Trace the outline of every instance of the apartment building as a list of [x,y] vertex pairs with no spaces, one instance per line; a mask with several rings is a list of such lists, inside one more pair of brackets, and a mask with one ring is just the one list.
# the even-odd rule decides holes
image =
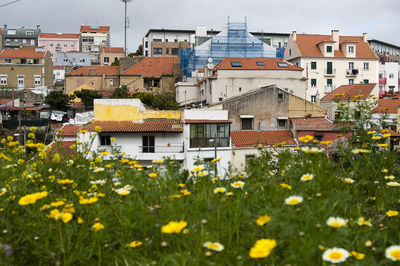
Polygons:
[[100,65],[100,52],[102,47],[110,47],[110,26],[88,26],[82,25],[80,29],[81,40],[80,47],[80,51],[91,54],[91,63],[95,65]]
[[10,28],[5,24],[2,29],[2,49],[17,49],[22,46],[26,46],[37,47],[38,45],[38,38],[41,32],[40,25],[35,28],[28,28],[22,27],[14,28]]
[[369,42],[369,43],[374,52],[378,55],[389,56],[389,55],[396,56],[400,56],[400,46],[399,46],[385,42],[379,40],[373,39],[367,41]]
[[73,67],[90,66],[91,64],[91,57],[89,53],[85,53],[77,51],[69,51],[67,52],[61,52],[57,54],[57,58],[56,63],[57,66],[68,67],[66,66]]
[[389,94],[399,93],[400,79],[400,67],[399,62],[394,62],[384,61],[379,64],[379,97]]
[[115,61],[119,61],[119,59],[124,57],[124,49],[121,47],[101,47],[100,54],[100,59],[101,65],[112,65]]
[[4,86],[14,88],[31,88],[44,86],[51,87],[53,86],[53,66],[50,54],[51,53],[42,48],[32,47],[24,47],[18,50],[12,49],[3,49],[0,53],[0,86]]
[[322,98],[341,85],[365,83],[378,83],[378,74],[379,60],[367,41],[367,33],[362,36],[340,36],[338,30],[332,30],[331,35],[321,35],[299,34],[294,31],[290,36],[284,55],[284,59],[303,68],[303,75],[308,79],[307,88],[307,99],[315,103],[318,98]]
[[59,53],[64,53],[70,51],[75,51],[79,49],[79,45],[80,35],[72,33],[41,33],[38,40],[39,46],[43,47],[51,53],[53,65],[57,65],[57,58]]

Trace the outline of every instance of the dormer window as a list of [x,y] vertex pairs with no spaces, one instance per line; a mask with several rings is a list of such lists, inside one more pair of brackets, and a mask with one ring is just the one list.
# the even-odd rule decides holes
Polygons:
[[354,46],[348,46],[348,53],[354,53]]
[[331,53],[332,51],[332,46],[326,46],[326,51],[327,53]]

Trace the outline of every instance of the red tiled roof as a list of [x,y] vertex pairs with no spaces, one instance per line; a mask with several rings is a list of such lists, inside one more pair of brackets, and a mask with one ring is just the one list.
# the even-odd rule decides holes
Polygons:
[[80,32],[86,31],[95,32],[108,32],[110,30],[110,26],[99,26],[95,27],[82,25],[80,29]]
[[89,69],[96,69],[96,75],[103,75],[101,74],[110,75],[118,75],[119,73],[119,67],[117,66],[83,66],[85,67],[81,67],[78,69],[73,71],[66,75],[89,75]]
[[53,69],[64,69],[64,67],[60,66],[54,66]]
[[33,50],[31,47],[25,47],[21,49],[4,49],[4,50],[0,52],[0,58],[42,58],[44,57],[46,52],[36,52],[34,48]]
[[290,118],[294,128],[297,130],[316,130],[325,131],[329,130],[329,131],[335,128],[335,125],[325,117],[304,117],[302,118]]
[[231,134],[232,141],[232,145],[238,147],[254,147],[260,144],[267,145],[272,145],[279,144],[286,141],[286,145],[297,145],[290,130],[273,130],[271,131],[232,131]]
[[397,98],[393,99],[379,99],[378,101],[378,105],[375,111],[375,113],[396,113],[397,115],[398,111],[398,108],[400,104],[400,100]]
[[[363,95],[358,99],[366,99],[371,93],[375,87],[377,85],[374,83],[371,83],[367,84],[355,84],[343,85],[337,88],[327,95],[320,100],[323,101],[331,101],[336,99],[340,100],[355,99],[355,96],[359,95]],[[345,94],[342,96],[334,96],[338,94]]]
[[[317,35],[301,34],[297,34],[296,37],[296,41],[295,41],[300,52],[302,57],[324,57],[319,48],[318,44],[325,41],[331,41],[331,35]],[[363,41],[363,36],[339,36],[339,43],[341,44],[345,42],[352,42],[356,43],[356,58],[367,58],[378,59],[378,58],[371,48],[368,43]],[[341,50],[334,50],[334,57],[341,57],[341,58],[345,57]]]
[[61,141],[59,142],[54,142],[49,145],[49,150],[48,148],[47,153],[51,155],[51,154],[58,153],[61,155],[74,155],[76,154],[76,150],[70,148],[71,145],[75,144],[75,141]]
[[179,59],[172,57],[147,57],[142,60],[130,68],[121,73],[127,75],[140,75],[143,77],[159,77],[163,75],[173,75],[174,71],[174,63],[179,63]]
[[[287,62],[279,58],[224,58],[220,63],[216,65],[215,69],[226,70],[290,70],[301,71],[304,69],[302,68]],[[233,67],[231,62],[240,62],[242,66],[240,67]],[[279,67],[277,63],[287,63],[287,67]],[[262,66],[257,65],[257,62],[263,62]]]
[[232,122],[228,120],[185,120],[185,124],[205,124],[209,123],[226,124],[231,124]]
[[103,47],[102,50],[102,52],[107,53],[124,53],[124,49],[121,47]]
[[70,137],[76,137],[78,132],[80,128],[80,125],[66,125],[61,128],[59,134],[58,132],[57,136]]
[[162,132],[179,133],[183,132],[183,124],[181,121],[171,120],[155,120],[153,121],[136,122],[128,121],[94,121],[87,125],[82,128],[82,130],[95,131],[95,127],[97,126],[101,127],[101,132],[110,133],[114,132],[119,133],[130,133],[153,132]]
[[0,105],[6,104],[7,103],[12,102],[12,101],[11,97],[10,99],[0,99]]
[[40,33],[40,34],[39,38],[43,38],[60,39],[79,39],[80,35],[81,34],[67,33]]

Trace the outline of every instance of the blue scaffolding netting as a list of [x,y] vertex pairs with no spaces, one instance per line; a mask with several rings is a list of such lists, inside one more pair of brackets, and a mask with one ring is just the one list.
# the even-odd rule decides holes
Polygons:
[[184,75],[190,77],[196,69],[204,67],[207,63],[208,58],[212,58],[214,63],[214,64],[218,64],[224,57],[250,58],[274,58],[278,56],[276,49],[264,43],[264,39],[255,37],[248,32],[247,23],[229,23],[227,31],[222,31],[217,35],[212,37],[209,40],[193,49],[188,48],[188,49],[181,50],[180,57],[181,66],[184,70]]

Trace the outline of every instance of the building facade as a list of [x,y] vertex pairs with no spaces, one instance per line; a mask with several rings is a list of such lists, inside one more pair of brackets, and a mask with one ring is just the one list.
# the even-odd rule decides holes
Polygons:
[[102,47],[110,47],[110,26],[88,26],[82,25],[80,29],[80,39],[81,37],[80,50],[82,52],[89,53],[91,56],[91,63],[94,65],[100,65],[100,52]]
[[366,33],[362,36],[340,36],[338,30],[332,30],[331,35],[318,35],[298,34],[294,31],[290,36],[287,46],[285,50],[284,58],[290,62],[303,68],[303,75],[308,78],[307,89],[307,99],[313,102],[318,98],[322,98],[341,85],[367,83],[378,83],[378,58],[368,43]]
[[53,65],[51,59],[50,52],[42,48],[28,47],[24,47],[18,50],[12,49],[3,49],[0,54],[0,86],[3,86],[13,88],[30,88],[47,86],[50,89],[53,85]]
[[400,56],[400,46],[399,46],[381,41],[380,40],[372,39],[373,40],[368,40],[369,43],[374,52],[378,55],[389,56],[389,55],[396,56]]
[[399,62],[384,62],[386,61],[379,63],[379,96],[384,96],[388,94],[394,94],[399,92],[400,78],[400,67]]
[[79,49],[79,44],[80,36],[79,34],[65,33],[40,33],[38,40],[38,44],[43,47],[50,52],[52,57],[53,65],[57,65],[57,58],[59,53],[64,53],[70,51],[75,51]]
[[58,66],[67,67],[67,66],[71,67],[75,67],[90,66],[91,64],[91,57],[89,53],[85,53],[77,51],[70,51],[68,52],[62,52],[57,54],[56,65]]
[[41,32],[40,25],[35,28],[27,28],[23,27],[15,28],[10,28],[5,24],[2,29],[2,49],[17,49],[23,46],[38,47],[38,39]]
[[100,54],[100,59],[101,65],[111,65],[116,61],[117,61],[121,60],[119,59],[124,57],[124,51],[122,47],[101,47]]

